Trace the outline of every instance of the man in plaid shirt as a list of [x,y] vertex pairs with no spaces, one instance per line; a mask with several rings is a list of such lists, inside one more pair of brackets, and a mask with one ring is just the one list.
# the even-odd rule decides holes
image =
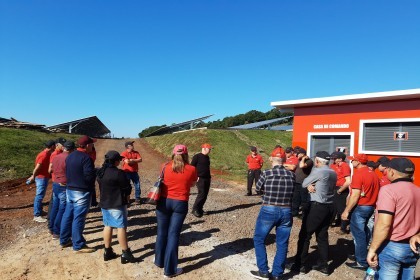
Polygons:
[[[285,154],[283,148],[276,148],[272,153],[270,159],[272,165],[272,169],[265,170],[260,177],[256,185],[257,191],[263,191],[263,202],[256,223],[254,237],[254,242],[258,271],[251,271],[251,274],[258,279],[280,279],[284,271],[287,253],[289,239],[293,221],[291,210],[293,193],[295,182],[295,174],[282,166],[285,161]],[[276,254],[273,263],[273,268],[271,274],[269,271],[265,244],[265,240],[269,233],[275,226],[276,230]]]

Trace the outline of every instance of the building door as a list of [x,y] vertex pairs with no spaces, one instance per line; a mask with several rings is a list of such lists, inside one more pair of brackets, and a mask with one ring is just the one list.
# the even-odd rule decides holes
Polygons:
[[344,153],[348,156],[352,154],[351,135],[310,135],[310,157],[315,156],[316,152],[321,151],[326,151],[330,154],[335,151],[340,151]]

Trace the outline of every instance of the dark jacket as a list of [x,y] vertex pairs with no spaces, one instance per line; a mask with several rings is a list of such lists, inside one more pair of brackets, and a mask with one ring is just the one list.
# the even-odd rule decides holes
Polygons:
[[191,163],[191,165],[196,167],[196,169],[198,177],[203,178],[211,178],[210,167],[210,159],[208,155],[205,155],[201,153],[198,153],[193,156]]
[[95,182],[96,175],[93,162],[88,154],[80,151],[74,151],[67,156],[66,161],[66,167],[67,189],[85,192],[91,192],[94,190]]
[[110,166],[105,169],[102,176],[102,174],[98,176],[97,180],[99,184],[100,194],[100,201],[99,206],[105,209],[118,208],[124,205],[128,205],[128,198],[131,193],[132,188],[130,183],[124,171],[121,170],[114,166]]

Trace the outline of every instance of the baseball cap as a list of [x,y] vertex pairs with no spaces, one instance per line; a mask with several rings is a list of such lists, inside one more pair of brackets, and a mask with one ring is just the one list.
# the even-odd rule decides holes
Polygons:
[[67,141],[62,145],[66,148],[64,149],[70,150],[74,150],[75,148],[75,143],[72,141]]
[[352,160],[356,160],[363,164],[366,164],[368,161],[368,156],[365,154],[356,154],[353,156],[349,156],[348,159],[352,161]]
[[250,146],[250,150],[254,152],[258,151],[256,150],[258,149],[254,146]]
[[330,157],[331,159],[335,159],[340,158],[344,160],[346,159],[346,155],[345,154],[341,152],[336,151],[332,153],[331,153]]
[[201,148],[206,148],[210,149],[214,148],[210,145],[211,144],[206,143],[202,144]]
[[186,146],[181,144],[178,144],[177,146],[176,144],[173,150],[173,154],[177,155],[186,154],[188,153],[188,150]]
[[393,169],[402,173],[409,174],[414,174],[415,168],[415,167],[414,163],[410,160],[406,158],[393,158],[388,162],[386,163],[386,167]]
[[134,145],[132,144],[136,141],[129,141],[125,142],[125,147],[128,147],[130,145]]
[[109,151],[105,154],[105,158],[110,160],[113,161],[121,160],[122,158],[120,154],[118,154],[120,153],[114,150],[111,150]]
[[283,148],[276,148],[272,151],[271,156],[272,157],[283,158],[285,157],[285,153]]
[[285,149],[285,153],[289,153],[293,152],[293,148],[292,147],[288,147]]
[[388,157],[384,156],[380,157],[377,161],[378,164],[385,166],[390,160]]
[[56,144],[57,143],[53,140],[48,140],[45,144],[46,147],[49,148],[50,148]]
[[328,152],[324,151],[319,151],[316,153],[316,157],[328,160],[330,160],[330,154]]
[[85,145],[90,144],[96,142],[97,140],[86,135],[85,135],[81,137],[77,140],[78,145],[87,146]]
[[65,140],[67,139],[60,137],[55,140],[56,144],[58,144],[65,145],[63,144],[67,141]]

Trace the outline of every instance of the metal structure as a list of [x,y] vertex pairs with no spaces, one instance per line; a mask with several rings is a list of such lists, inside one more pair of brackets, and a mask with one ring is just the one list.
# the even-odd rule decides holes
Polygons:
[[214,114],[195,119],[187,121],[180,123],[174,124],[170,126],[166,126],[158,129],[152,132],[145,136],[145,137],[162,135],[180,131],[193,129],[204,120],[212,116]]
[[111,137],[111,131],[101,122],[97,116],[92,116],[85,118],[76,120],[47,127],[48,130],[53,131],[64,131],[70,133],[76,134],[87,135],[91,137]]
[[293,116],[286,116],[288,117],[283,117],[274,119],[257,122],[248,124],[241,125],[237,126],[229,127],[229,129],[238,129],[238,130],[242,129],[246,130],[247,129],[268,129],[268,130],[272,129],[274,124],[282,123],[283,122],[288,119],[293,118]]

